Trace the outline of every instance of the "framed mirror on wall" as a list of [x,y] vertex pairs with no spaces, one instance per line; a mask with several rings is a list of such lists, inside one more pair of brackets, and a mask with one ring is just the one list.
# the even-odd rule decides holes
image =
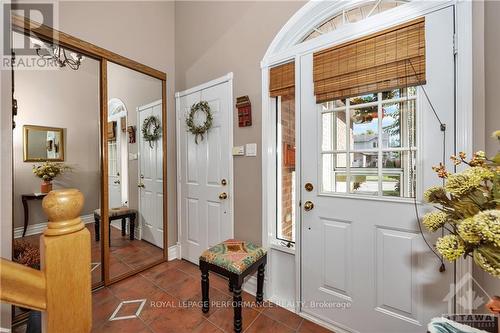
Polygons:
[[[14,71],[14,97],[19,103],[18,113],[14,118],[16,126],[12,133],[14,145],[13,175],[14,191],[13,245],[14,261],[19,261],[19,249],[38,250],[40,237],[48,221],[40,206],[41,201],[51,188],[77,188],[84,194],[85,204],[81,218],[90,233],[92,287],[96,288],[114,283],[167,260],[167,233],[166,180],[167,170],[166,155],[166,74],[162,72],[84,41],[15,15],[11,22],[17,38],[30,38],[34,56],[38,56],[37,47],[65,49],[68,53],[79,55],[80,64],[47,70]],[[17,315],[21,309],[16,309],[12,314]],[[35,35],[38,46],[32,43]],[[145,136],[142,130],[146,122],[146,129]],[[52,187],[44,189],[45,182]],[[60,171],[54,171],[56,165]]]
[[23,125],[23,148],[24,162],[47,161],[64,161],[64,151],[65,147],[64,136],[64,129],[60,128],[32,125]]

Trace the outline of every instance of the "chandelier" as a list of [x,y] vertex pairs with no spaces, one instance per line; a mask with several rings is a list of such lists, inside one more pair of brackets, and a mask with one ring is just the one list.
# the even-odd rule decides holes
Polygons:
[[78,70],[80,66],[83,59],[83,57],[80,53],[71,52],[63,48],[53,44],[49,44],[41,41],[37,39],[31,37],[30,39],[35,48],[37,55],[41,58],[47,61],[52,61],[60,67],[68,67],[74,70]]

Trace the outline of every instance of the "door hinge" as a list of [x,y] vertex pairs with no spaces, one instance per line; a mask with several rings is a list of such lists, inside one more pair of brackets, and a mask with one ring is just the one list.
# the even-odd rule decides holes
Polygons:
[[455,32],[453,35],[453,53],[455,56],[458,52],[458,42],[457,35]]

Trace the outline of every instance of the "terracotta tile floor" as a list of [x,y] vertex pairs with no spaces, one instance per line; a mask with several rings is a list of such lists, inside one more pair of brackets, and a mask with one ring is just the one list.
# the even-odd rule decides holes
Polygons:
[[[142,267],[159,260],[163,257],[163,250],[145,241],[139,240],[131,240],[126,236],[122,236],[120,231],[112,226],[111,231],[110,260],[110,274],[112,278],[123,274],[137,268]],[[95,284],[102,280],[101,275],[101,241],[95,241],[94,223],[90,223],[85,225],[91,234],[91,251],[92,273],[92,283]],[[40,234],[23,237],[19,239],[30,243],[39,248],[39,242]]]
[[[94,292],[93,297],[93,332],[118,332],[122,333],[135,332],[181,333],[186,332],[233,332],[233,309],[229,306],[211,306],[209,313],[203,314],[200,307],[192,304],[201,300],[200,279],[200,274],[197,266],[186,261],[174,260],[154,267],[140,274]],[[297,315],[271,303],[266,303],[262,307],[253,303],[243,309],[243,327],[245,332],[260,333],[271,332],[275,333],[288,332],[295,332],[320,333],[329,331],[313,323],[303,319]],[[233,298],[228,289],[227,280],[211,272],[210,277],[210,301],[220,304]],[[254,301],[254,296],[244,292],[243,300],[249,303]],[[131,316],[127,319],[109,320],[112,316],[116,318]],[[128,301],[137,301],[134,303],[124,303]]]

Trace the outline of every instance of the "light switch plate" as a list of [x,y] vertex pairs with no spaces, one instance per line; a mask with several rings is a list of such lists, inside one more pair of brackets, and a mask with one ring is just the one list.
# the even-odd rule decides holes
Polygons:
[[244,156],[245,154],[245,147],[243,146],[236,146],[232,148],[232,155],[235,156]]
[[257,156],[257,144],[255,143],[248,143],[250,144],[246,144],[246,156]]

